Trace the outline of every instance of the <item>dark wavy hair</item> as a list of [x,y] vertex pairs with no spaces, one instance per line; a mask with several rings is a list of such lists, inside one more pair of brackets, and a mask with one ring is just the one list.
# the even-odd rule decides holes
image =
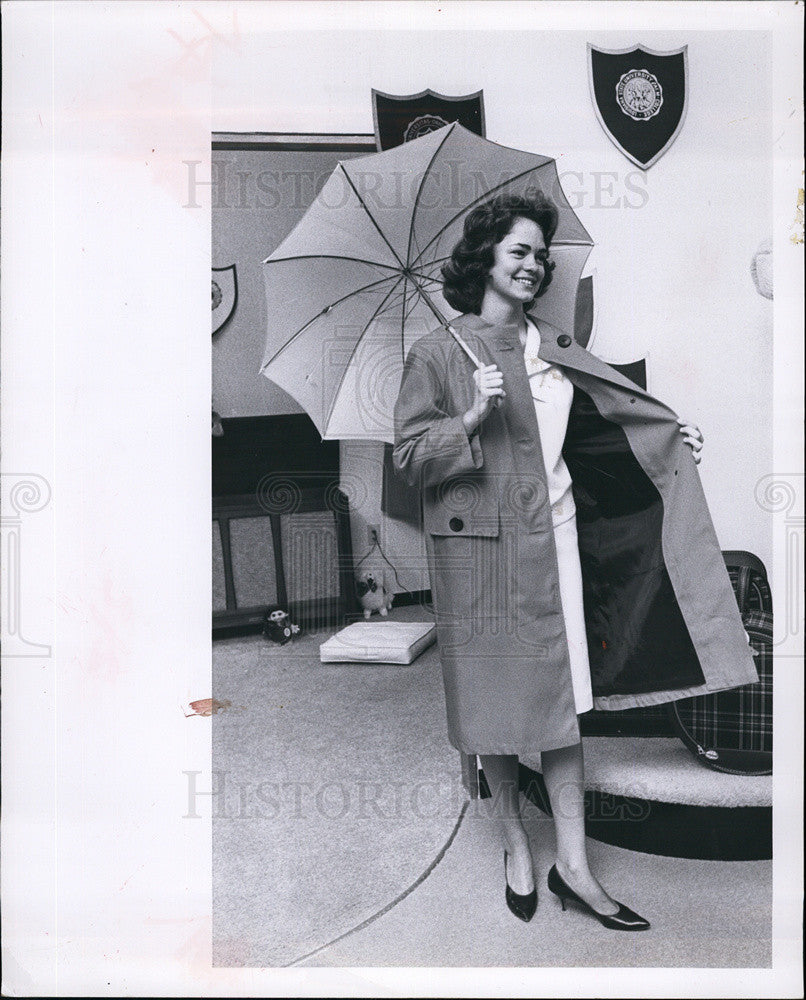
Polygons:
[[[494,262],[494,248],[510,231],[516,218],[525,218],[533,221],[541,228],[547,249],[557,229],[558,213],[556,205],[538,190],[528,196],[512,195],[499,196],[480,205],[465,217],[463,236],[453,249],[450,259],[441,268],[444,281],[443,294],[448,303],[459,312],[480,313],[487,276]],[[533,299],[526,306],[527,310],[536,299],[543,295],[551,282],[555,262],[549,258],[546,262],[544,277]]]

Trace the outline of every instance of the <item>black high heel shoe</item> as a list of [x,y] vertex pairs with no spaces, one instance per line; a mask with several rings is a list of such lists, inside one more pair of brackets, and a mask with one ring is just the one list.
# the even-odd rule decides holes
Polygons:
[[529,922],[534,915],[537,905],[537,893],[536,886],[530,893],[524,894],[518,894],[513,891],[508,883],[507,872],[507,852],[505,849],[504,854],[505,882],[506,886],[505,896],[507,905],[511,912],[517,917],[525,922]]
[[564,912],[568,900],[578,903],[604,926],[611,929],[630,931],[636,931],[649,929],[650,923],[623,904],[618,903],[619,909],[615,914],[602,914],[595,910],[575,893],[559,874],[554,864],[548,874],[548,889],[559,898]]

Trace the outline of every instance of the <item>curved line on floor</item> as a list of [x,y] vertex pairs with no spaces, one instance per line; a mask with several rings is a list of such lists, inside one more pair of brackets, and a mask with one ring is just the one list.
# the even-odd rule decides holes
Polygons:
[[378,911],[354,927],[349,929],[328,942],[293,960],[281,967],[291,967],[332,946],[350,935],[362,930],[370,924],[384,915],[397,905],[425,881],[444,857],[458,833],[471,800],[466,800],[463,805],[454,827],[445,843],[429,865],[417,878],[414,882],[390,902]]

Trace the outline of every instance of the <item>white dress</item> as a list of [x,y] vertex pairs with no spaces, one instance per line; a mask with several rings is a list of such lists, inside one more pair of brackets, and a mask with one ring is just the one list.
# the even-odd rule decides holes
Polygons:
[[540,344],[539,329],[527,318],[527,334],[524,357],[538,424],[551,506],[558,563],[560,593],[569,651],[575,707],[578,715],[593,708],[593,700],[584,615],[582,581],[576,526],[576,511],[573,498],[571,476],[561,454],[573,397],[573,387],[560,368],[540,359],[537,354]]

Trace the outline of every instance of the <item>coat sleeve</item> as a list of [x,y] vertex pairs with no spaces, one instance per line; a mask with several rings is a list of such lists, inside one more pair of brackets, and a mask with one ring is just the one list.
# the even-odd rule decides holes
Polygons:
[[460,415],[451,416],[441,408],[441,385],[433,360],[416,343],[410,350],[406,359],[401,386],[394,413],[395,441],[392,456],[394,467],[410,485],[422,487],[436,485],[451,477],[481,468],[484,459],[476,431],[469,438]]

